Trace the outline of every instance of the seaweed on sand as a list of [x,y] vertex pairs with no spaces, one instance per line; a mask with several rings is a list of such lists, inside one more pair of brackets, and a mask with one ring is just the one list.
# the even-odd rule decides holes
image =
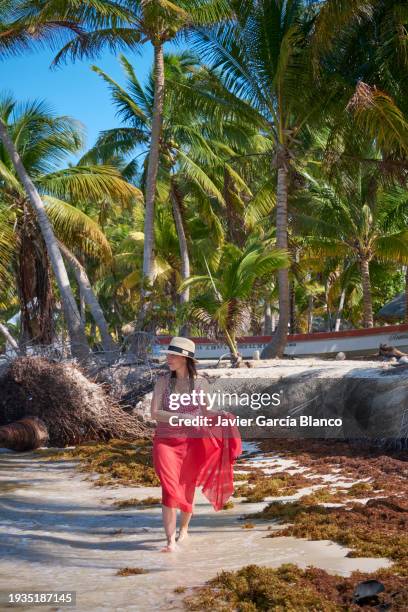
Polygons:
[[[286,563],[276,568],[272,568],[255,565],[247,565],[235,571],[221,571],[202,587],[195,587],[192,593],[183,599],[184,609],[193,611],[210,610],[217,612],[286,612],[357,612],[363,608],[353,603],[353,595],[356,584],[361,581],[372,578],[372,574],[354,572],[348,577],[329,574],[324,570],[312,566],[302,569],[291,563]],[[406,611],[406,592],[403,578],[391,578],[385,575],[382,580],[386,590],[379,597],[379,602],[384,603],[392,599],[392,611]],[[378,607],[364,606],[364,610],[378,610]]]
[[[292,502],[276,501],[268,503],[262,511],[245,515],[243,519],[257,518],[271,520],[275,524],[267,528],[272,532],[265,537],[291,536],[316,540],[329,539],[350,548],[349,557],[387,557],[395,563],[374,573],[355,571],[348,577],[328,574],[325,570],[310,566],[303,570],[292,564],[284,564],[277,568],[272,568],[249,565],[234,571],[223,571],[200,587],[196,587],[183,601],[187,610],[211,609],[217,612],[253,612],[257,611],[292,612],[307,612],[355,611],[363,609],[353,601],[354,590],[359,582],[376,579],[386,587],[375,602],[364,605],[364,610],[390,609],[400,612],[407,611],[408,591],[408,506],[407,453],[356,450],[345,444],[312,440],[273,440],[260,441],[262,450],[283,453],[318,474],[338,473],[339,478],[345,480],[347,475],[354,479],[369,478],[369,482],[355,484],[347,489],[330,492],[330,485]],[[319,504],[324,501],[347,501],[344,507],[325,507]],[[371,498],[364,504],[350,501],[350,496]],[[332,487],[342,486],[333,482]]]
[[155,472],[152,461],[152,445],[149,440],[139,439],[132,442],[117,439],[113,439],[106,443],[98,443],[90,442],[62,452],[58,452],[54,455],[47,454],[47,460],[55,458],[76,459],[80,461],[80,470],[88,472],[96,472],[102,476],[93,483],[98,486],[113,485],[135,486],[139,485],[150,486],[160,486],[160,482]]
[[143,499],[132,498],[128,499],[120,500],[116,500],[113,504],[116,508],[121,509],[133,507],[147,507],[159,505],[161,504],[161,498],[158,498],[150,496]]
[[265,497],[280,496],[287,496],[295,494],[300,488],[309,486],[321,482],[321,478],[307,478],[301,474],[288,474],[284,472],[278,472],[271,474],[267,474],[263,473],[261,468],[250,472],[247,478],[247,483],[236,487],[233,496],[236,497],[243,497],[245,502],[250,503],[263,501]]
[[[246,514],[245,518],[259,518],[270,519],[279,524],[290,523],[282,528],[268,527],[273,530],[267,537],[290,536],[312,540],[331,540],[351,549],[347,557],[385,557],[394,561],[393,565],[376,573],[375,577],[379,580],[381,575],[408,576],[408,505],[399,497],[370,499],[366,504],[352,503],[345,507],[325,507],[318,505],[310,505],[302,498],[294,502],[282,503],[278,501],[271,502],[259,513]],[[408,586],[405,594],[408,602]]]

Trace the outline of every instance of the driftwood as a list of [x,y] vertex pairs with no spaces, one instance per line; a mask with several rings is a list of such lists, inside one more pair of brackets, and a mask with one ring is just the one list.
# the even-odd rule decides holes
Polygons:
[[390,358],[390,359],[394,357],[398,359],[401,357],[408,356],[408,354],[400,351],[394,347],[389,345],[384,344],[380,344],[379,348],[379,352],[375,355],[378,357],[383,357]]
[[36,417],[27,417],[13,423],[6,425],[0,427],[0,446],[20,452],[24,451],[33,450],[45,445],[48,440],[48,433],[47,428],[44,422]]
[[[151,437],[153,429],[143,422],[143,417],[129,415],[110,397],[108,397],[101,386],[87,379],[80,369],[73,364],[55,363],[39,357],[19,357],[10,363],[7,369],[0,374],[0,426],[9,425],[26,417],[37,417],[44,423],[49,435],[48,445],[60,447],[79,444],[88,441],[106,441],[112,438],[131,439]],[[31,443],[35,444],[34,435]]]

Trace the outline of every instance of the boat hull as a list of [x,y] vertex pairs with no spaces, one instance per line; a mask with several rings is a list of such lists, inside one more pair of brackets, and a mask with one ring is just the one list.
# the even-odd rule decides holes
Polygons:
[[[332,332],[321,332],[310,334],[303,334],[289,335],[284,354],[289,357],[332,357],[341,352],[345,353],[346,357],[352,357],[372,355],[377,354],[381,343],[393,346],[403,352],[408,352],[408,325],[384,326],[386,327]],[[204,338],[192,338],[196,345],[196,358],[201,359],[218,359],[223,355],[229,355],[228,345]],[[271,340],[273,336],[249,336],[238,339],[238,350],[244,358],[252,358],[256,350],[260,352]],[[160,337],[154,351],[156,356],[160,354],[159,352],[170,341],[170,337]]]

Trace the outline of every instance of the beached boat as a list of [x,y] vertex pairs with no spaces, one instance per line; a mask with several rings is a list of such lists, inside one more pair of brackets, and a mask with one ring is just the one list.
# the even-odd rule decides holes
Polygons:
[[[318,332],[307,334],[299,334],[289,335],[285,351],[285,356],[304,357],[332,357],[341,351],[348,357],[363,356],[378,353],[380,344],[391,345],[403,352],[408,352],[408,324],[402,324],[364,329],[358,329],[333,332]],[[216,359],[230,352],[227,345],[210,339],[193,337],[192,339],[196,345],[196,355],[198,359]],[[238,339],[238,350],[244,358],[252,358],[255,351],[261,352],[273,336],[246,336]],[[154,348],[155,357],[160,354],[160,350],[168,344],[171,338],[170,336],[162,336],[157,338],[157,342]]]

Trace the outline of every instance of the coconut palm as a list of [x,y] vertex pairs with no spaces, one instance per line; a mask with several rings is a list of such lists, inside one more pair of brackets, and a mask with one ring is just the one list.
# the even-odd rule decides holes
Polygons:
[[[172,209],[180,247],[182,279],[188,278],[190,271],[190,258],[186,227],[186,209],[198,209],[214,237],[221,241],[223,232],[219,222],[232,198],[226,197],[225,174],[228,173],[229,187],[236,190],[234,202],[239,202],[239,194],[251,197],[251,192],[239,174],[227,161],[247,145],[254,147],[255,136],[259,149],[266,139],[256,135],[252,128],[246,126],[243,119],[233,118],[224,94],[222,83],[217,75],[210,73],[192,54],[184,53],[178,56],[166,54],[164,59],[167,83],[167,87],[163,110],[162,138],[160,142],[157,199],[164,205],[167,201]],[[133,67],[125,57],[121,56],[120,60],[127,79],[127,87],[122,87],[98,67],[92,67],[108,84],[119,113],[126,122],[126,126],[102,132],[94,148],[88,154],[88,159],[103,160],[113,155],[138,153],[128,164],[134,169],[137,165],[137,158],[141,156],[151,137],[154,101],[154,82],[152,73],[145,87],[139,83]],[[147,170],[145,166],[141,173],[141,185],[147,181]],[[181,296],[182,303],[188,301],[188,287]],[[215,101],[210,99],[216,90],[218,95]]]
[[239,359],[236,337],[248,328],[251,317],[250,306],[254,293],[261,291],[265,279],[282,267],[288,264],[288,253],[282,250],[272,247],[270,242],[260,242],[252,237],[242,249],[230,243],[225,244],[220,254],[218,266],[213,271],[207,266],[207,274],[193,276],[181,284],[179,291],[183,291],[186,286],[194,287],[200,291],[186,307],[186,315],[205,331],[213,336],[225,338],[230,350],[232,360],[235,364]]
[[[70,339],[72,354],[82,360],[88,356],[89,349],[81,319],[70,285],[69,280],[60,251],[43,203],[35,186],[28,174],[9,134],[5,123],[0,118],[0,139],[6,149],[36,216],[59,289]],[[21,54],[42,41],[51,44],[57,40],[61,43],[59,37],[61,33],[80,33],[77,20],[69,19],[66,14],[66,7],[61,10],[61,6],[55,7],[45,15],[37,16],[38,11],[44,7],[44,3],[24,2],[11,2],[7,0],[0,0],[0,59],[6,58],[13,54]]]
[[310,251],[314,256],[347,259],[350,270],[353,263],[357,265],[360,275],[363,299],[363,327],[373,327],[372,285],[370,275],[370,267],[374,261],[404,264],[408,263],[408,231],[406,227],[408,204],[405,189],[397,186],[389,186],[379,183],[379,171],[360,164],[351,173],[342,172],[335,182],[322,179],[318,180],[309,175],[309,183],[307,191],[299,193],[295,218],[297,229],[307,236]]
[[[290,2],[270,0],[255,1],[242,4],[232,3],[236,8],[235,21],[220,25],[209,32],[202,31],[203,41],[197,44],[203,56],[220,68],[232,93],[236,96],[236,104],[252,109],[252,114],[258,123],[263,122],[262,130],[271,139],[270,162],[270,171],[276,182],[276,246],[287,250],[288,245],[287,230],[288,185],[293,167],[293,159],[302,151],[300,146],[307,124],[319,118],[330,94],[329,89],[314,83],[311,68],[311,52],[307,42],[308,23],[311,17],[305,9],[305,3],[301,0]],[[264,348],[263,356],[270,357],[283,354],[288,329],[289,299],[288,268],[281,268],[279,272],[279,324],[271,344]]]
[[[377,90],[371,84],[369,95],[356,83],[367,60],[355,31],[364,27],[372,34],[376,29],[373,19],[377,16],[379,5],[385,10],[387,3],[370,0],[329,0],[319,3],[302,0],[289,2],[285,0],[256,0],[244,4],[236,2],[230,3],[236,8],[234,21],[213,28],[211,32],[202,31],[202,42],[198,45],[203,57],[222,70],[231,90],[241,103],[246,102],[264,121],[264,129],[274,143],[273,152],[273,171],[277,181],[277,202],[276,211],[277,245],[287,247],[288,186],[292,187],[290,173],[301,162],[312,128],[322,124],[352,129],[357,126],[372,136],[378,134],[379,143],[390,152],[392,147],[401,154],[406,142],[406,125],[401,115],[401,111],[388,94]],[[289,307],[288,271],[284,269],[279,272],[279,326],[273,340],[264,350],[263,356],[281,355],[286,341]],[[384,45],[378,56],[378,45],[371,44],[371,62],[389,57],[390,48],[402,40],[398,35],[398,24],[403,28],[404,19],[403,12],[391,8],[383,19],[385,27],[381,34]],[[354,54],[344,52],[348,40],[354,40]],[[344,70],[340,73],[337,69],[337,63],[343,61]]]
[[[154,47],[154,99],[150,142],[145,190],[145,204],[146,208],[144,232],[145,236],[144,249],[143,274],[149,283],[153,281],[152,264],[154,241],[153,223],[159,156],[159,147],[162,128],[165,81],[164,58],[163,48],[166,43],[187,33],[195,26],[207,26],[228,15],[228,3],[223,0],[183,0],[176,3],[168,0],[146,0],[130,1],[125,0],[115,3],[124,10],[123,15],[108,19],[109,26],[102,19],[95,28],[80,33],[65,45],[58,54],[55,60],[56,64],[65,58],[88,57],[93,56],[107,46],[111,49],[117,48],[121,45],[134,46],[149,41]],[[109,13],[111,3],[103,1],[95,8],[90,1],[84,1],[84,5],[91,5],[97,13],[97,23],[104,14],[105,4]],[[141,312],[140,323],[142,324],[147,304],[145,303]],[[78,11],[73,11],[74,18]]]
[[[167,1],[114,2],[102,0],[96,3],[92,0],[79,1],[69,0],[62,3],[51,0],[23,0],[15,2],[0,0],[0,60],[12,54],[25,52],[39,43],[53,44],[58,41],[61,33],[75,36],[63,48],[56,59],[58,61],[69,54],[73,57],[94,54],[107,46],[112,50],[121,47],[134,48],[149,39],[154,46],[156,59],[155,136],[152,140],[149,189],[149,203],[146,218],[149,248],[146,247],[147,271],[150,265],[149,251],[152,234],[152,226],[155,186],[155,156],[160,134],[160,114],[164,84],[162,80],[162,45],[178,33],[191,27],[192,23],[208,23],[220,16],[220,12],[225,8],[222,0],[203,0],[199,2],[183,2],[184,7]],[[4,124],[0,120],[0,138],[5,146],[28,196],[31,205],[35,211],[59,288],[73,351],[81,360],[88,356],[88,347],[80,316],[70,286],[64,263],[42,201],[23,165]]]
[[[111,258],[110,245],[96,222],[74,205],[83,200],[99,200],[102,196],[120,201],[127,201],[141,195],[139,191],[124,180],[116,168],[109,166],[74,166],[60,169],[60,164],[69,153],[77,152],[83,145],[83,136],[79,124],[68,117],[57,117],[42,102],[32,102],[21,106],[9,96],[0,100],[0,116],[5,124],[15,149],[21,153],[22,164],[28,168],[36,188],[41,195],[47,215],[51,219],[53,230],[66,247],[79,253],[105,261]],[[0,276],[9,275],[11,265],[16,277],[21,306],[24,332],[29,339],[36,339],[42,343],[52,342],[53,332],[53,308],[54,304],[48,254],[45,243],[38,229],[36,217],[32,213],[22,184],[17,176],[6,149],[0,145],[0,210],[4,222],[1,228],[2,257],[0,263]]]

